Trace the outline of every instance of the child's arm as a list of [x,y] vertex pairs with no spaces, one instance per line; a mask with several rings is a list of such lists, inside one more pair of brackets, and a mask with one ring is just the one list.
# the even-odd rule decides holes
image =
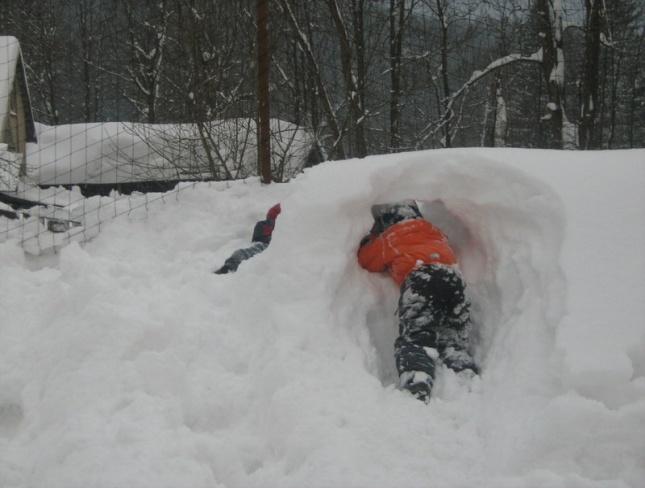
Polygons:
[[378,272],[385,271],[389,263],[385,260],[385,243],[383,237],[379,235],[370,234],[361,241],[361,245],[358,251],[358,261],[361,266],[371,272]]

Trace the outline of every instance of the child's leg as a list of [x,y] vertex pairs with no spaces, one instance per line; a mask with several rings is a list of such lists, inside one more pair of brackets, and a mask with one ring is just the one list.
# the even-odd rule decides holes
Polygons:
[[397,369],[400,376],[400,386],[409,390],[422,400],[428,400],[433,384],[435,372],[435,361],[438,357],[437,329],[442,322],[442,318],[435,308],[435,304],[432,299],[434,294],[432,290],[436,285],[426,267],[420,267],[410,273],[402,285],[398,308],[399,326],[399,336],[395,343],[395,356]]
[[445,365],[454,371],[457,372],[469,369],[476,373],[480,372],[472,356],[469,351],[469,342],[471,327],[470,321],[465,323],[461,320],[447,320],[447,325],[444,331],[445,336],[439,349],[441,359]]
[[469,369],[476,373],[479,371],[469,351],[469,343],[472,326],[470,315],[470,305],[465,294],[465,283],[458,272],[449,268],[441,268],[434,272],[439,275],[444,283],[445,297],[441,306],[443,313],[443,323],[437,330],[437,339],[439,354],[444,364],[456,372]]
[[[467,350],[470,327],[470,319],[463,281],[457,272],[450,268],[434,265],[426,265],[413,270],[402,285],[399,303],[399,337],[395,343],[395,356],[402,387],[412,391],[420,398],[425,399],[429,396],[434,380],[435,361],[439,356],[448,367],[457,370],[469,368],[475,370],[474,363]],[[422,394],[416,394],[420,389]]]

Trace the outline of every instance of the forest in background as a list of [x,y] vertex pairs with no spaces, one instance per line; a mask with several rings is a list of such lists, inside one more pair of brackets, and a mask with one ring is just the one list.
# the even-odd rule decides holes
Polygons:
[[[270,0],[271,116],[306,127],[313,133],[325,158],[336,159],[407,150],[464,146],[593,149],[644,147],[645,143],[645,17],[643,0]],[[232,118],[256,118],[256,0],[4,0],[0,15],[0,35],[15,35],[21,42],[36,120],[50,125],[107,121],[197,124],[207,134],[211,121]]]

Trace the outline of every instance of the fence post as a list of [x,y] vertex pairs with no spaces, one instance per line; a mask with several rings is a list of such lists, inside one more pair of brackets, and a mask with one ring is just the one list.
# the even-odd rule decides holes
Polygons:
[[270,59],[268,22],[269,16],[269,0],[257,0],[257,8],[256,13],[257,19],[257,87],[258,109],[258,167],[260,172],[262,183],[267,184],[271,182],[271,166],[270,131],[269,82]]

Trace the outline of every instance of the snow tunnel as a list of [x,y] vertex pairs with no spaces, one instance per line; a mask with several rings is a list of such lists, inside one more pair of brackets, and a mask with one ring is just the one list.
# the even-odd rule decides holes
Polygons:
[[[458,255],[461,270],[466,281],[474,325],[473,343],[475,355],[485,374],[494,377],[513,367],[518,382],[544,367],[541,363],[554,344],[554,329],[564,310],[564,279],[560,264],[560,251],[564,236],[564,209],[559,197],[548,185],[513,167],[480,157],[466,165],[456,156],[433,160],[413,158],[397,166],[389,166],[371,175],[372,203],[383,203],[412,198],[416,200],[424,216],[445,233]],[[368,313],[366,324],[376,352],[373,364],[374,372],[384,384],[393,383],[397,377],[392,356],[393,342],[397,333],[395,310],[398,290],[385,280],[369,278],[377,298]]]

